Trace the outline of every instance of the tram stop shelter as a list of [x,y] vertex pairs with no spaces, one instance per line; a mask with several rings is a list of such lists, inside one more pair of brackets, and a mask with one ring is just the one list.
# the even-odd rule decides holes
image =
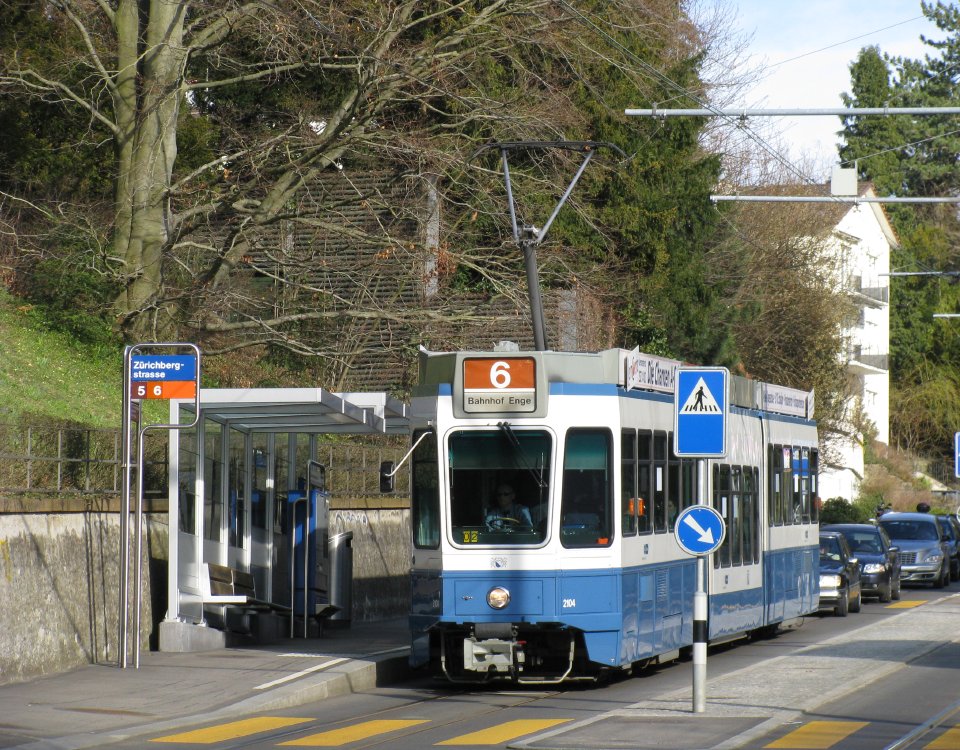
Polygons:
[[328,598],[331,572],[327,530],[329,499],[325,482],[325,468],[317,460],[317,436],[330,433],[356,435],[403,435],[409,433],[409,406],[385,393],[333,393],[320,388],[263,388],[255,389],[200,389],[199,400],[170,400],[170,425],[191,425],[199,408],[196,426],[170,430],[168,463],[169,497],[168,608],[160,627],[160,650],[182,652],[224,647],[229,631],[249,632],[263,638],[311,634],[325,614],[335,611]]

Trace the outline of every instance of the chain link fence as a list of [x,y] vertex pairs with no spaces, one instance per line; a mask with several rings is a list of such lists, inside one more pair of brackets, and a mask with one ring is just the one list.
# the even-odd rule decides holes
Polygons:
[[[0,424],[0,494],[46,497],[72,495],[120,496],[123,475],[122,454],[122,435],[119,429],[28,427]],[[406,441],[392,437],[387,445],[353,438],[343,442],[319,443],[316,459],[326,467],[327,490],[338,500],[381,498],[379,490],[379,466],[384,461],[398,462],[406,452]],[[167,494],[167,436],[153,433],[145,444],[146,455],[144,479],[145,497],[165,498]],[[408,496],[409,472],[402,470],[397,473],[394,498]]]

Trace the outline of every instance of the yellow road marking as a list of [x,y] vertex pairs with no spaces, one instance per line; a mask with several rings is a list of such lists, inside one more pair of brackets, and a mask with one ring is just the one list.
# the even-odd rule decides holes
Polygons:
[[924,747],[924,750],[956,750],[960,745],[960,727],[953,727]]
[[868,724],[864,722],[812,721],[769,744],[764,748],[772,748],[796,750],[826,750]]
[[886,605],[886,608],[910,608],[920,606],[926,602],[923,600],[903,600],[895,602]]
[[429,720],[373,720],[342,728],[310,735],[299,739],[281,743],[282,746],[320,747],[334,747],[369,738],[378,735],[422,724]]
[[313,721],[313,719],[305,718],[259,717],[212,726],[202,729],[157,738],[149,741],[159,743],[177,743],[210,744],[248,736],[259,733]]
[[542,730],[571,721],[571,719],[555,719],[551,720],[515,720],[487,729],[459,736],[435,744],[438,745],[495,745],[510,741],[527,734]]

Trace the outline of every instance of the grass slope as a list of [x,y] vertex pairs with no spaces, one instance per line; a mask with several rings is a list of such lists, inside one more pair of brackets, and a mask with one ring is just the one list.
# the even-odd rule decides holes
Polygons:
[[121,422],[123,365],[121,352],[108,353],[85,350],[68,336],[46,330],[33,319],[19,299],[0,289],[0,423],[77,423],[93,427],[119,427]]

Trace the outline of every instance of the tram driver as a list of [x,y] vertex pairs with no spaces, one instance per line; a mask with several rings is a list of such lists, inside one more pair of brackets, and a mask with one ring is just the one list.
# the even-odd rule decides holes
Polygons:
[[496,489],[494,504],[484,510],[484,522],[488,528],[498,530],[519,528],[527,530],[533,527],[532,517],[527,506],[517,502],[515,492],[512,486],[502,482]]

